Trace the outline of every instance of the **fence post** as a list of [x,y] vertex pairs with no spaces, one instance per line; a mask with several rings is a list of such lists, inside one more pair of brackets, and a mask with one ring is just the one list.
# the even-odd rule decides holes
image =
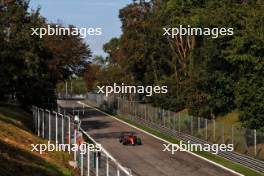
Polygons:
[[151,123],[151,118],[150,109],[149,105],[146,105],[147,111],[147,118],[150,123]]
[[179,113],[178,118],[178,130],[179,134],[181,129],[180,128],[180,121],[181,117]]
[[122,102],[123,103],[119,103],[119,107],[120,105],[121,104],[121,108],[123,113],[126,114],[131,114],[132,110],[131,109],[131,101],[124,100],[124,102],[122,99]]
[[170,122],[169,120],[170,124],[170,129],[173,130],[173,112],[172,111],[168,111],[170,112]]
[[46,110],[42,109],[42,138],[46,137],[44,135],[45,129],[44,131],[45,127],[45,120],[44,122],[45,115],[45,111]]
[[61,141],[63,145],[64,143],[64,116],[61,114],[60,114],[62,119],[61,122],[61,134],[62,132],[61,137]]
[[177,116],[175,112],[174,114],[173,122],[174,124],[174,131],[176,131],[176,120]]
[[109,159],[107,155],[106,158],[106,176],[109,176]]
[[68,138],[69,140],[69,144],[71,144],[71,125],[70,116],[68,116],[68,136],[69,134]]
[[32,116],[33,124],[34,134],[35,132],[35,123],[36,125],[35,120],[35,108],[36,107],[32,106]]
[[[76,136],[77,134],[76,135],[77,132],[75,127],[74,130],[74,142],[75,146],[77,143],[76,139],[77,140]],[[74,161],[78,160],[77,159],[77,151],[75,149],[74,154]]]
[[189,116],[191,117],[191,135],[193,135],[193,116]]
[[215,134],[216,136],[215,129],[216,131],[215,124],[215,119],[213,119],[213,139],[215,142]]
[[168,109],[167,113],[168,111],[168,118],[167,122],[168,124],[168,128],[171,129],[171,113]]
[[84,174],[84,169],[83,166],[84,168],[83,161],[83,155],[85,155],[81,153],[84,151],[80,151],[81,161],[80,160],[81,164],[81,176],[85,175]]
[[151,122],[152,124],[154,121],[153,117],[154,119],[153,107],[149,107],[151,108],[148,108],[149,112],[149,114]]
[[152,123],[152,118],[151,107],[149,105],[147,108],[147,115],[150,123]]
[[127,112],[126,107],[129,106],[130,106],[129,114],[132,116],[135,116],[135,107],[134,102],[127,100],[123,100],[121,104],[121,106],[123,110],[123,114],[126,114],[127,113],[126,110]]
[[137,102],[136,101],[137,107],[137,115],[138,119],[140,119],[141,121],[141,117],[140,104]]
[[225,141],[224,132],[224,124],[222,124],[222,141],[223,145],[225,142],[224,139]]
[[231,137],[231,141],[234,147],[234,125],[232,125],[232,129],[231,134],[232,132]]
[[132,118],[134,111],[132,103],[133,103],[133,102],[126,100],[120,99],[119,106],[119,111],[121,115],[124,115],[130,119]]
[[40,136],[40,111],[38,107],[37,118],[37,124],[38,136]]
[[48,111],[49,115],[48,122],[49,120],[48,124],[49,123],[48,127],[49,125],[49,130],[48,128],[49,132],[49,141],[51,141],[51,118],[50,114],[51,116],[50,111]]
[[139,108],[138,110],[138,105],[135,101],[134,103],[135,107],[135,117],[138,118],[138,114]]
[[38,109],[36,106],[34,111],[35,111],[34,115],[35,114],[34,116],[35,120],[35,133],[37,133],[37,129],[38,117],[38,111],[37,113]]
[[132,109],[133,107],[133,117],[136,117],[136,107],[135,102],[132,102],[132,107],[133,105]]
[[119,166],[117,166],[117,176],[120,176],[120,173]]
[[[130,106],[128,105],[134,103],[127,100],[122,99],[122,103],[120,104],[121,106],[123,116],[124,115],[128,114],[127,113],[127,107]],[[135,111],[134,106],[135,108],[134,104],[133,104],[133,107],[132,114],[133,112],[135,117]]]
[[119,98],[120,98],[118,94],[116,101],[117,99],[117,107],[116,111],[117,115],[120,115],[122,112],[121,113],[122,109],[120,108],[120,104],[119,100],[120,102]]
[[34,107],[34,126],[35,124],[34,128],[34,132],[37,133],[37,109],[38,108]]
[[206,136],[206,142],[208,138],[208,131],[207,133],[208,128],[207,123],[208,125],[207,120],[208,119],[205,119],[205,123],[206,131],[205,138]]
[[135,119],[137,115],[137,108],[135,107],[137,107],[135,102],[133,102],[134,110],[134,115]]
[[33,106],[33,113],[34,127],[34,133],[38,132],[36,130],[37,123],[36,116],[37,113],[36,112],[36,107]]
[[90,176],[90,151],[88,146],[87,149],[87,176]]
[[168,112],[167,110],[164,110],[164,118],[165,116],[164,121],[164,126],[168,128],[170,128],[168,126],[168,122],[169,118],[167,117],[169,117]]
[[147,107],[146,104],[144,110],[145,108],[145,120],[147,123]]
[[257,155],[257,142],[256,129],[254,129],[254,148],[255,158]]
[[56,134],[55,138],[56,144],[58,143],[58,121],[57,112],[55,112],[55,127],[56,125],[55,130],[55,136]]
[[136,117],[136,107],[135,102],[131,102],[133,110],[132,109],[133,113],[133,117]]
[[198,135],[200,132],[200,117],[198,117]]
[[127,104],[127,101],[123,99],[123,98],[122,96],[119,100],[118,105],[119,103],[119,108],[120,110],[122,115],[125,114],[125,110],[124,107],[125,109],[125,104]]
[[164,127],[166,127],[166,122],[165,111],[166,110],[162,109],[162,116]]
[[98,152],[96,152],[96,176],[99,176],[99,159]]

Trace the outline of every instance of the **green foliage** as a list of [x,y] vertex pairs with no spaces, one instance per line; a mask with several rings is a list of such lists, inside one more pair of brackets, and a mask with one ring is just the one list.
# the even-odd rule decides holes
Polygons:
[[0,7],[0,69],[0,99],[4,99],[11,98],[16,99],[26,106],[34,104],[40,106],[45,104],[47,98],[54,101],[56,83],[60,80],[65,80],[73,74],[77,75],[85,69],[87,57],[88,59],[91,53],[87,45],[78,37],[67,36],[53,37],[46,37],[42,40],[37,36],[31,36],[32,31],[31,28],[36,28],[45,27],[47,24],[46,20],[39,14],[39,9],[31,12],[28,11],[28,1],[18,0],[20,1],[3,1],[3,3]]
[[78,79],[74,79],[68,80],[65,82],[61,82],[57,84],[56,89],[57,92],[63,95],[65,95],[66,93],[66,83],[67,81],[67,94],[69,95],[76,95],[85,94],[89,91],[87,91],[87,87],[84,80],[81,78],[76,78]]
[[240,118],[245,126],[247,126],[253,128],[260,128],[264,129],[264,115],[263,117],[264,111],[264,83],[264,79],[263,75],[259,75],[255,74],[257,75],[249,75],[246,77],[241,79],[238,83],[236,87],[236,102],[237,106],[241,112],[241,114]]
[[[133,3],[120,10],[120,17],[123,33],[119,39],[112,39],[109,43],[105,45],[105,51],[109,54],[108,59],[109,63],[102,71],[106,77],[103,77],[110,83],[124,81],[124,77],[130,77],[128,83],[147,85],[167,85],[169,90],[168,94],[141,98],[157,106],[177,111],[188,107],[190,114],[211,118],[228,113],[236,109],[242,113],[240,118],[245,126],[252,128],[260,128],[264,126],[263,121],[264,102],[263,91],[264,63],[263,64],[264,50],[264,27],[263,23],[264,19],[264,9],[263,2],[258,0],[253,1],[221,0],[210,0],[206,1],[202,0],[168,0],[164,1],[156,0],[148,2]],[[230,36],[218,36],[218,38],[213,38],[210,36],[184,36],[178,41],[167,38],[162,35],[164,27],[179,27],[179,25],[206,28],[234,28],[234,35]],[[192,44],[191,47],[179,48],[179,45],[183,45],[188,42]]]
[[[44,21],[39,15],[38,11],[34,12],[30,15],[27,11],[27,4],[22,1],[18,1],[16,2],[7,3],[4,7],[1,8],[0,22],[1,34],[2,39],[0,43],[1,50],[0,51],[0,57],[1,59],[0,64],[1,70],[0,74],[1,80],[0,87],[2,98],[6,95],[12,95],[17,97],[22,103],[26,102],[37,103],[36,96],[35,92],[42,90],[46,86],[47,75],[43,74],[43,73],[47,72],[47,65],[49,54],[44,48],[46,47],[36,38],[30,36],[31,32],[30,28],[34,26],[37,27],[42,25]],[[30,91],[31,95],[28,95]]]

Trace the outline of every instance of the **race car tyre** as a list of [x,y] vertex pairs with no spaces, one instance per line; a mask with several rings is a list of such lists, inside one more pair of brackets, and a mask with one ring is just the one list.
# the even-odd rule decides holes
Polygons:
[[142,145],[142,143],[141,138],[137,138],[137,142],[136,140],[137,145]]

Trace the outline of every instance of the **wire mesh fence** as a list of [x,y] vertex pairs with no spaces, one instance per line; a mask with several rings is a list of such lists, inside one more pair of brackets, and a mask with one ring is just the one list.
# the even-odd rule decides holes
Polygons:
[[195,117],[191,116],[186,112],[182,112],[178,113],[162,109],[158,107],[154,107],[148,104],[142,104],[138,102],[125,100],[115,95],[111,95],[107,97],[101,94],[95,94],[91,93],[87,95],[87,101],[93,105],[105,111],[116,113],[125,117],[133,119],[135,118],[143,120],[147,123],[150,123],[162,127],[170,129],[172,132],[174,131],[185,134],[190,135],[208,142],[208,143],[221,144],[233,144],[234,150],[235,152],[253,157],[260,160],[264,160],[264,132],[244,128],[239,126],[223,124],[214,120],[207,119],[199,117]]
[[[46,110],[33,106],[32,110],[33,114],[33,129],[36,134],[41,137],[47,139],[59,148],[60,151],[64,151],[68,152],[73,155],[74,161],[79,169],[81,176],[132,176],[130,169],[124,167],[114,158],[99,144],[87,133],[74,121],[74,117],[72,115],[68,115],[66,110],[60,111],[64,113],[63,114],[53,111]],[[83,112],[84,115],[86,113],[79,109],[71,110],[67,110],[74,114]],[[90,144],[93,144],[93,146],[101,146],[96,150],[91,149]]]

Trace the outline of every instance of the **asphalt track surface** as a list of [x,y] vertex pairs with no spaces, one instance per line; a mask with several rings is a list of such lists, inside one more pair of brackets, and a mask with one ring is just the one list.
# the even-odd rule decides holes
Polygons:
[[[170,152],[163,152],[164,148],[164,142],[127,125],[95,109],[86,107],[86,112],[84,117],[80,117],[82,121],[82,128],[107,150],[115,158],[124,166],[132,170],[133,175],[140,176],[226,176],[235,175],[235,174],[197,157],[189,153],[180,151],[176,152],[173,156]],[[119,137],[122,132],[135,132],[142,140],[143,145],[139,146],[125,146],[119,143]],[[64,107],[83,107],[75,101],[69,101],[66,103],[61,100],[60,105]]]

